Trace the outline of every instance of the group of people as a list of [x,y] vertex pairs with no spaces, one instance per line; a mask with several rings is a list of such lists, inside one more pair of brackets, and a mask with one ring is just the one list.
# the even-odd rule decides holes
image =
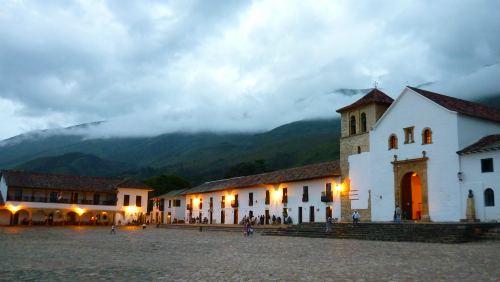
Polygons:
[[353,224],[359,224],[360,220],[360,216],[361,217],[358,211],[356,210],[355,210],[352,215]]
[[254,231],[253,225],[256,225],[258,222],[257,217],[250,217],[244,216],[241,222],[239,223],[243,225],[243,233],[245,237],[247,237],[253,235]]

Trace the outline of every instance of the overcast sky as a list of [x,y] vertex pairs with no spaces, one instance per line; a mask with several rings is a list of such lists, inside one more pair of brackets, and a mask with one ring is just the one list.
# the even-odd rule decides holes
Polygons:
[[5,1],[0,6],[0,139],[32,130],[58,127],[103,120],[109,121],[91,134],[98,135],[152,135],[164,132],[209,130],[226,131],[246,131],[265,130],[295,120],[336,116],[336,109],[354,101],[362,95],[349,96],[338,89],[364,89],[373,87],[374,80],[390,96],[397,97],[406,85],[415,86],[430,82],[435,83],[422,88],[469,99],[480,96],[500,94],[500,1],[227,1],[74,1]]

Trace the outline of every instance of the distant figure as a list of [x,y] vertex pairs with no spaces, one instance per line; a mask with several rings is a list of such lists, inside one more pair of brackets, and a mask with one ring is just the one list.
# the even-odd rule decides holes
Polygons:
[[353,224],[357,224],[359,223],[360,215],[357,210],[355,210],[352,215],[353,223]]
[[272,217],[272,224],[276,224],[276,217],[274,214]]
[[144,222],[142,225],[142,229],[146,229],[146,224]]
[[330,217],[329,216],[326,222],[326,228],[325,232],[331,232],[332,218]]
[[113,224],[111,227],[110,235],[111,234],[117,235],[116,234],[115,229],[115,225]]
[[396,204],[395,213],[395,221],[396,223],[400,223],[401,221],[401,209],[398,204],[397,206]]

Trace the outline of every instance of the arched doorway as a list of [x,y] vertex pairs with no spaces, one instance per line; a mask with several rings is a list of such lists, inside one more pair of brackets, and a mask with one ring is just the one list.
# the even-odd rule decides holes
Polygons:
[[414,220],[420,220],[422,217],[422,186],[420,176],[415,172],[407,172],[403,177],[401,181],[401,203],[402,215],[403,219]]
[[66,224],[76,224],[78,223],[77,218],[78,220],[78,216],[76,212],[72,211],[71,211],[67,213],[66,218]]
[[11,224],[11,218],[12,214],[10,210],[4,209],[0,209],[0,226],[3,225],[7,225]]

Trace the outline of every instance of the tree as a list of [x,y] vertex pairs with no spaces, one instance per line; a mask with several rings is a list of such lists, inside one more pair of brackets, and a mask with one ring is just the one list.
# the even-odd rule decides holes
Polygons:
[[181,189],[186,189],[190,187],[190,183],[186,180],[176,175],[169,175],[164,174],[152,177],[146,180],[145,183],[155,190],[154,191],[153,196],[158,196],[166,193],[170,191]]
[[225,175],[225,178],[229,178],[241,176],[245,176],[255,174],[263,173],[268,171],[264,160],[257,160],[253,162],[242,162],[237,164],[230,167]]

